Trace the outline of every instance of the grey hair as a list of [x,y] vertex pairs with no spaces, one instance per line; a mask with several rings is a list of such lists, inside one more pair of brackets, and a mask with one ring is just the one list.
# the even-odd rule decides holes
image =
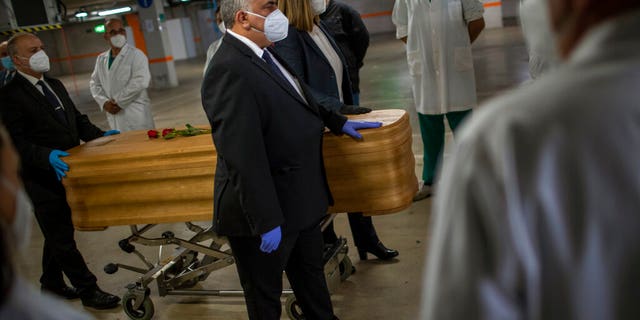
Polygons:
[[7,52],[8,56],[12,57],[16,55],[17,55],[17,43],[19,39],[28,36],[37,37],[37,36],[31,33],[24,32],[20,32],[15,34],[7,41]]
[[235,16],[238,11],[243,10],[248,10],[250,7],[250,5],[253,0],[223,0],[220,5],[221,9],[220,10],[222,19],[226,27],[230,29],[234,26],[235,22]]

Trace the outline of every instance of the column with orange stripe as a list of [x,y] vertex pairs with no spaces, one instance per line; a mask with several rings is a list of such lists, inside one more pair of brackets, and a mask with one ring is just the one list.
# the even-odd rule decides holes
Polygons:
[[149,60],[151,77],[152,78],[151,85],[154,88],[165,88],[178,86],[177,74],[175,69],[175,65],[171,51],[171,41],[184,41],[184,39],[170,39],[167,30],[165,23],[165,15],[162,1],[142,0],[138,2],[139,6],[138,15],[138,30],[142,30],[143,39],[136,39],[136,47],[144,46]]
[[502,1],[488,0],[484,0],[483,3],[485,10],[484,18],[485,22],[487,28],[498,28],[503,27],[503,18],[502,5]]

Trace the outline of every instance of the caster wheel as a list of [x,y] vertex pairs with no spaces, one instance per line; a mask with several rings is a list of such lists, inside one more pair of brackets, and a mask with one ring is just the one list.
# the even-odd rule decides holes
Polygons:
[[352,262],[348,256],[345,256],[343,260],[339,262],[340,280],[344,281],[350,277],[356,271],[354,266],[353,266]]
[[110,264],[105,265],[104,270],[105,273],[109,274],[113,274],[117,272],[119,268],[118,265],[112,263],[108,263]]
[[129,292],[124,295],[122,300],[122,304],[124,311],[131,319],[138,320],[148,320],[152,318],[155,312],[153,303],[149,296],[145,296],[145,297],[141,305],[138,309],[134,309],[134,305],[136,301],[137,297],[133,293]]
[[294,320],[302,320],[306,319],[303,314],[299,304],[298,303],[295,297],[296,296],[292,294],[287,297],[287,299],[285,305],[287,315],[288,315],[289,319]]

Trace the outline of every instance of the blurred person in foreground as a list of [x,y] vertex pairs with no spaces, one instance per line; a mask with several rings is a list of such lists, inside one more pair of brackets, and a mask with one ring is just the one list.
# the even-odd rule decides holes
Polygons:
[[4,127],[0,124],[0,191],[0,243],[0,319],[6,320],[21,319],[66,320],[78,320],[91,319],[91,317],[73,309],[61,301],[45,293],[37,292],[20,274],[16,265],[16,256],[23,255],[26,259],[30,253],[26,252],[31,238],[31,231],[33,223],[33,208],[18,174],[19,160],[16,152]]
[[529,85],[489,102],[473,116],[460,133],[456,150],[444,169],[435,209],[424,290],[424,313],[421,319],[594,319],[640,319],[640,213],[640,169],[640,31],[640,3],[636,0],[549,0],[551,26],[563,62],[560,67]]
[[[89,141],[100,137],[120,133],[115,130],[105,132],[91,123],[86,115],[81,114],[76,108],[62,82],[45,74],[49,69],[50,63],[42,42],[36,35],[28,33],[17,33],[8,42],[8,52],[18,72],[12,81],[0,90],[0,113],[20,157],[21,163],[21,176],[27,192],[34,205],[35,215],[45,238],[42,259],[42,275],[40,279],[42,289],[68,299],[81,298],[83,305],[99,309],[113,308],[118,305],[120,298],[103,291],[97,286],[97,278],[88,268],[74,240],[74,230],[71,218],[71,210],[67,202],[65,189],[61,181],[70,167],[61,159],[69,154],[64,151],[79,145],[81,141]],[[66,286],[63,274],[69,279],[73,287]]]

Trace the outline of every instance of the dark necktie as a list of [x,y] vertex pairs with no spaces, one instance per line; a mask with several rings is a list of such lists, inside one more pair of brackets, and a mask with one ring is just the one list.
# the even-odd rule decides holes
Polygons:
[[47,100],[54,109],[55,113],[59,120],[63,122],[65,124],[67,124],[67,121],[64,109],[52,91],[46,86],[42,80],[39,80],[37,83],[42,89],[44,95]]
[[282,78],[286,83],[290,83],[289,82],[278,66],[275,63],[271,57],[270,53],[266,50],[264,50],[263,53],[262,57],[265,61],[271,68],[273,72]]

